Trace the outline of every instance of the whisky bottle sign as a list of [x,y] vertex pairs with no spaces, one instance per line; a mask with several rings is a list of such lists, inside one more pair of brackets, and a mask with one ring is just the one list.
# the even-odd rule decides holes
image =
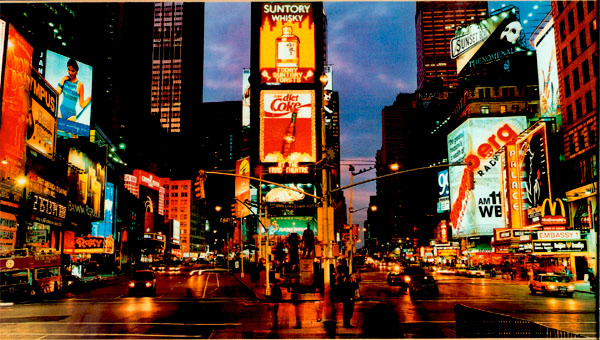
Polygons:
[[261,76],[261,83],[273,84],[290,83],[314,83],[315,63],[315,35],[312,3],[264,3],[262,7],[262,24],[260,30],[260,48],[259,69]]

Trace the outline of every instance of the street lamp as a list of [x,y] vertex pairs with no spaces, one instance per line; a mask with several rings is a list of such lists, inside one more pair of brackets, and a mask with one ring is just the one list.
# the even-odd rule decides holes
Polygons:
[[[350,177],[350,196],[349,219],[349,225],[352,230],[353,223],[352,219],[353,213],[368,208],[366,207],[356,210],[353,209],[353,177],[371,170],[375,169],[376,167],[372,167],[359,170],[359,171],[355,172],[355,169],[353,165],[349,165]],[[351,239],[347,241],[346,245],[348,249],[348,263],[349,271],[351,274],[353,269],[352,267],[353,257],[355,245],[354,241],[351,236]]]

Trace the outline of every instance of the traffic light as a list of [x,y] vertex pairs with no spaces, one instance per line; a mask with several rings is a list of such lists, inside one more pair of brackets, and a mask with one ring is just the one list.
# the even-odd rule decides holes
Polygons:
[[194,189],[195,197],[198,199],[204,199],[205,197],[204,183],[206,179],[206,175],[204,171],[205,170],[199,170],[196,180],[194,184]]
[[232,203],[231,206],[231,210],[232,216],[233,218],[237,218],[237,214],[236,210],[237,205],[236,203]]

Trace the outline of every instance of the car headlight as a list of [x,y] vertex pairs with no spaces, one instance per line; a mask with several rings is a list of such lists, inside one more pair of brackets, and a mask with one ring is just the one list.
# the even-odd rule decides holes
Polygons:
[[395,266],[394,267],[394,271],[399,271],[400,267],[397,265]]
[[555,285],[549,285],[548,288],[551,289],[555,289],[556,288]]
[[145,285],[148,289],[149,288],[152,286],[152,283],[150,282],[146,282]]
[[134,288],[135,286],[135,282],[130,282],[129,285],[130,288]]
[[574,290],[575,287],[572,285],[568,285],[568,290]]
[[410,283],[411,279],[409,276],[405,276],[404,279],[404,281],[408,283],[409,281]]

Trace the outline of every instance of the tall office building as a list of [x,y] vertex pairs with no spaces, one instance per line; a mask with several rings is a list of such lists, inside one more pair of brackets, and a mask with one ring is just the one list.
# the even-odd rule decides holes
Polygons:
[[564,161],[561,167],[563,172],[565,194],[572,216],[574,229],[593,230],[598,222],[597,194],[598,178],[598,61],[598,42],[597,1],[552,1],[552,15],[554,22],[554,28],[560,97],[560,109],[562,121],[562,153]]
[[446,89],[456,88],[458,82],[456,62],[450,55],[450,41],[455,35],[456,28],[481,21],[486,17],[488,12],[487,1],[417,1],[415,18],[416,38],[417,74],[417,89],[421,90],[427,84]]
[[[159,119],[161,127],[169,134],[178,134],[182,132],[182,126],[186,109],[182,103],[188,103],[188,113],[201,106],[202,100],[203,66],[204,3],[162,2],[155,2],[154,8],[153,46],[152,57],[151,107],[150,112],[152,117]],[[190,101],[184,100],[187,97]]]

